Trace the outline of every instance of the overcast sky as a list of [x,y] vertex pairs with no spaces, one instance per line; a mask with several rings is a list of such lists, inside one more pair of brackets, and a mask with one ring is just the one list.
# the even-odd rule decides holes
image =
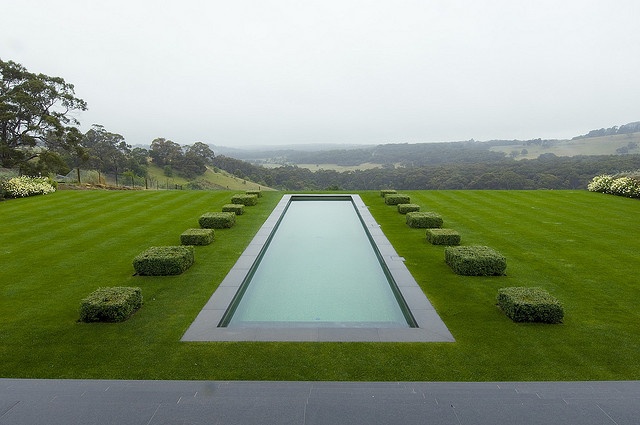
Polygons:
[[163,1],[9,0],[3,5],[0,32],[0,59],[18,61],[30,71],[60,77],[75,85],[76,95],[88,103],[89,110],[78,115],[84,132],[95,123],[124,136],[129,144],[147,144],[161,136],[183,145],[198,141],[230,147],[300,143],[390,143],[504,139],[569,138],[595,129],[640,120],[640,0],[494,0],[289,0]]

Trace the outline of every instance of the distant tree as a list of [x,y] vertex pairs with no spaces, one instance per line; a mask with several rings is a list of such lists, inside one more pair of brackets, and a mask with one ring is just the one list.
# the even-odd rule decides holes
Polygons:
[[[4,61],[0,60],[0,166],[8,168],[19,167],[24,171],[28,171],[35,166],[44,170],[51,164],[59,161],[60,151],[68,152],[81,151],[80,144],[82,136],[76,127],[79,123],[71,113],[75,111],[83,111],[87,109],[86,102],[76,97],[73,84],[66,83],[64,79],[30,72],[23,66],[12,61]],[[43,164],[33,164],[34,159],[41,159]]]
[[89,130],[85,133],[83,144],[89,154],[89,164],[93,167],[104,172],[122,172],[126,167],[131,151],[131,146],[127,144],[123,136],[119,134],[109,132],[101,125],[96,124]]
[[137,147],[131,150],[130,155],[128,161],[128,168],[135,173],[135,175],[143,177],[147,176],[148,172],[147,167],[148,163],[149,151],[143,148]]
[[190,146],[182,146],[172,141],[161,138],[153,140],[149,151],[149,155],[154,163],[161,167],[165,167],[165,174],[175,172],[187,178],[193,178],[204,173],[207,165],[212,164],[214,157],[214,153],[209,146],[201,142],[197,142]]
[[188,178],[192,178],[202,174],[206,171],[206,163],[204,159],[192,151],[188,150],[179,160],[175,165],[175,168],[184,176]]
[[215,156],[214,153],[208,145],[204,143],[200,142],[196,142],[192,145],[187,147],[186,154],[191,154],[200,158],[207,164],[211,163]]
[[161,167],[168,165],[174,166],[177,163],[179,163],[183,155],[182,148],[180,145],[170,140],[167,140],[163,138],[158,138],[153,140],[150,147],[149,154],[155,164]]

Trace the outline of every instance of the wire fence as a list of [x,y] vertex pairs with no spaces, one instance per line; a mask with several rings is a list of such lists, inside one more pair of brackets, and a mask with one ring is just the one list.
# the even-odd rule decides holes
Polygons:
[[170,177],[163,178],[145,177],[136,176],[129,173],[104,173],[94,170],[74,169],[66,175],[58,175],[56,180],[60,183],[73,184],[82,184],[101,185],[114,187],[138,189],[173,190],[183,190],[183,184],[176,183],[174,179]]

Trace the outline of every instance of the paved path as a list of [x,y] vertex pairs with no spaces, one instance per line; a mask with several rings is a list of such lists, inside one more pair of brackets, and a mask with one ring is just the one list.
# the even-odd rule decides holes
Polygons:
[[34,380],[0,379],[0,424],[46,424],[50,425],[101,424],[227,424],[250,425],[282,424],[305,425],[441,424],[465,425],[478,424],[599,424],[640,425],[640,381],[602,382],[519,382],[497,383],[447,383],[413,382],[397,383],[341,382],[152,381],[66,380]]

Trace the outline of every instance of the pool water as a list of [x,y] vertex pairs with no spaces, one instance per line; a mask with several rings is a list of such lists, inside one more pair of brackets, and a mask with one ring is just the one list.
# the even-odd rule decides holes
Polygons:
[[412,319],[388,271],[374,248],[369,235],[351,199],[346,197],[322,199],[301,198],[292,199],[266,245],[242,284],[241,288],[222,320],[221,325],[228,327],[260,327],[264,326],[295,327],[412,327]]

